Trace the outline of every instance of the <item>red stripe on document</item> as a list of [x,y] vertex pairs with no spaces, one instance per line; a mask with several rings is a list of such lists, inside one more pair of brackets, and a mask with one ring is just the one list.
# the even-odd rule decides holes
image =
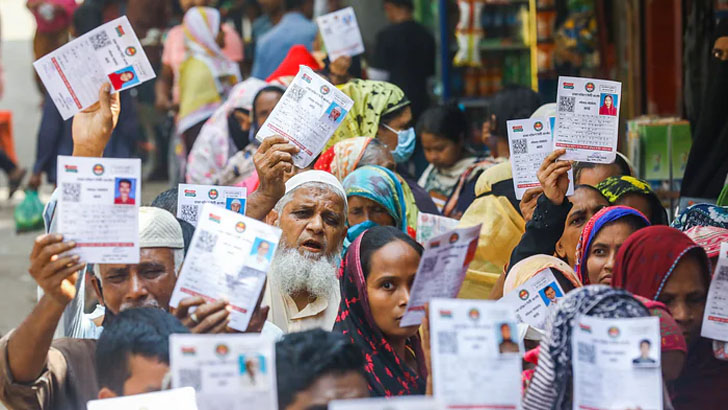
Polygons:
[[709,315],[708,320],[717,322],[722,323],[728,323],[728,319],[726,318],[714,316],[710,316]]
[[596,151],[605,151],[612,152],[612,147],[596,146],[578,144],[575,144],[555,143],[556,147],[576,149],[582,149]]
[[67,88],[79,110],[83,108],[80,102],[71,86],[55,57],[52,57],[51,60],[54,66],[57,70],[62,80]]
[[267,124],[269,125],[267,126],[280,135],[285,137],[292,143],[305,152],[309,155],[312,155],[312,152],[305,147],[296,140],[293,137],[281,130],[277,127],[271,124]]
[[214,302],[217,300],[208,296],[192,290],[185,287],[183,287],[179,289],[182,292],[188,294],[192,296],[197,296],[201,297],[207,302]]
[[76,246],[79,247],[132,247],[135,245],[132,243],[117,243],[112,242],[108,243],[77,243]]

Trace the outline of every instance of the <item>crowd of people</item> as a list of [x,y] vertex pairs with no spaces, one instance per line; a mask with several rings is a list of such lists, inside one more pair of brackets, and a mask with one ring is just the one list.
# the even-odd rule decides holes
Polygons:
[[[433,394],[428,324],[400,327],[424,249],[416,239],[420,212],[457,219],[459,228],[482,224],[477,247],[459,297],[497,300],[548,268],[565,294],[559,300],[552,287],[546,296],[554,303],[544,329],[529,328],[524,337],[523,409],[571,409],[573,400],[572,329],[578,315],[608,318],[659,317],[665,409],[721,409],[728,400],[728,362],[724,343],[700,336],[703,316],[721,242],[728,242],[728,207],[708,203],[691,206],[672,219],[649,184],[638,178],[628,159],[620,154],[611,165],[557,160],[567,151],[555,149],[538,168],[539,187],[529,189],[519,201],[514,192],[506,120],[555,115],[555,104],[542,104],[538,94],[525,87],[507,86],[492,98],[490,118],[484,118],[480,144],[488,150],[474,151],[468,116],[458,103],[431,105],[425,83],[434,72],[434,40],[429,32],[413,20],[412,0],[383,0],[391,25],[380,33],[370,68],[358,57],[322,58],[312,0],[263,0],[238,9],[215,9],[204,1],[182,1],[179,25],[168,27],[172,9],[159,6],[160,13],[147,13],[141,2],[107,2],[88,0],[79,6],[65,2],[28,2],[37,18],[57,17],[63,21],[38,27],[35,50],[48,45],[48,32],[78,35],[121,13],[128,15],[159,75],[151,90],[111,94],[108,84],[100,88],[99,102],[64,123],[49,97],[44,102],[37,163],[30,184],[37,188],[44,172],[53,183],[56,155],[121,158],[135,155],[139,130],[161,128],[145,105],[170,113],[171,182],[246,187],[245,215],[280,228],[282,233],[267,273],[267,281],[245,333],[260,333],[275,340],[278,403],[280,409],[318,409],[337,399]],[[39,289],[39,300],[29,315],[0,340],[0,400],[10,409],[85,409],[88,401],[168,389],[170,365],[169,335],[182,333],[231,334],[229,301],[187,297],[172,309],[169,302],[196,228],[176,217],[177,189],[173,187],[139,210],[139,264],[89,264],[68,253],[79,245],[57,230],[55,193],[44,213],[46,232],[37,237],[30,252],[29,272]],[[293,165],[299,148],[280,135],[258,142],[255,138],[302,64],[311,67],[353,100],[353,106],[319,157],[305,170]],[[728,62],[727,21],[720,24],[713,63],[723,69]],[[25,171],[12,164],[5,168],[16,188]],[[412,156],[420,146],[427,164],[420,168]],[[243,30],[224,21],[230,16],[241,16]],[[726,117],[704,119],[722,123],[722,136],[726,131]],[[329,11],[344,7],[339,1],[328,1]],[[568,196],[569,175],[573,175],[574,193]],[[38,4],[59,3],[49,11]],[[692,164],[701,160],[698,153],[690,155]]]

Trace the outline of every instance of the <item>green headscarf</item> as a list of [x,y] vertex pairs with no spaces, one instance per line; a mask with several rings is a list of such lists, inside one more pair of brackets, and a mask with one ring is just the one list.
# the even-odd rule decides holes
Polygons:
[[341,91],[352,99],[354,103],[349,113],[327,144],[326,149],[345,139],[361,136],[375,138],[377,134],[379,123],[382,116],[395,111],[410,104],[403,91],[397,86],[387,82],[368,80],[355,79],[342,86]]

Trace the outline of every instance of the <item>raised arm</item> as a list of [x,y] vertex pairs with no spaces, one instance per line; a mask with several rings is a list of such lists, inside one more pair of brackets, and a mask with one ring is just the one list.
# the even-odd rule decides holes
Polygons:
[[249,196],[246,207],[246,216],[262,221],[285,193],[285,175],[294,171],[293,156],[299,149],[282,136],[274,136],[265,139],[255,153],[253,158],[260,182],[258,189]]
[[565,149],[555,151],[544,160],[538,172],[538,176],[543,194],[539,196],[531,220],[527,222],[525,231],[519,243],[513,251],[510,260],[509,267],[530,256],[538,254],[552,255],[555,251],[556,244],[563,233],[566,218],[572,206],[566,198],[566,194],[569,185],[568,172],[571,168],[571,163],[567,161],[555,161],[559,156],[565,154]]
[[79,263],[79,256],[62,256],[63,253],[72,249],[76,246],[74,242],[63,242],[63,236],[59,234],[47,234],[38,237],[31,252],[29,273],[43,290],[44,295],[26,319],[11,335],[8,342],[7,358],[14,381],[18,383],[29,383],[35,380],[43,371],[55,329],[66,306],[76,295],[75,284],[83,264]]

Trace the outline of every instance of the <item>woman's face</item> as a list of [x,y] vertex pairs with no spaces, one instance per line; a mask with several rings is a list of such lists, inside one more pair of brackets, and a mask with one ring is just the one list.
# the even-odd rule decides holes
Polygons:
[[388,213],[386,208],[378,203],[370,199],[358,196],[350,196],[348,199],[348,207],[349,205],[348,217],[349,225],[353,226],[369,220],[381,226],[395,226],[394,218]]
[[[389,121],[386,125],[397,131],[402,131],[411,127],[413,119],[412,112],[410,107],[405,107],[400,115]],[[380,123],[378,130],[377,137],[391,151],[395,150],[398,144],[398,135],[394,132],[388,129],[381,124]]]
[[611,107],[613,103],[612,97],[608,95],[609,96],[605,96],[604,103],[606,107]]
[[619,198],[615,203],[615,205],[621,205],[633,208],[641,212],[648,220],[652,220],[652,208],[649,200],[647,196],[642,194],[636,193],[629,193],[631,194],[626,194]]
[[275,106],[282,96],[281,92],[269,91],[261,93],[255,101],[254,109],[256,121],[257,129],[261,129],[265,121],[273,110]]
[[575,266],[576,260],[576,248],[583,227],[590,218],[601,209],[609,205],[607,201],[601,194],[591,189],[585,188],[578,188],[573,196],[569,197],[569,201],[573,204],[572,208],[567,216],[563,233],[556,245],[556,252],[559,257],[566,260],[571,267]]
[[400,327],[400,322],[405,312],[409,299],[411,287],[417,271],[420,259],[420,255],[411,246],[400,240],[395,240],[376,251],[371,255],[370,270],[366,283],[370,309],[376,325],[387,338],[405,339],[414,335],[418,330],[419,326]]
[[423,132],[421,136],[422,145],[426,159],[430,164],[439,169],[450,167],[460,160],[462,155],[462,143],[457,143],[449,139],[440,137],[431,133]]
[[598,284],[611,285],[614,265],[617,253],[625,240],[635,231],[629,223],[622,221],[617,221],[603,227],[594,238],[590,247],[585,267],[591,284]]
[[707,284],[704,279],[707,275],[705,268],[694,254],[688,253],[679,261],[659,295],[658,300],[666,305],[682,330],[688,346],[699,337],[707,295]]

